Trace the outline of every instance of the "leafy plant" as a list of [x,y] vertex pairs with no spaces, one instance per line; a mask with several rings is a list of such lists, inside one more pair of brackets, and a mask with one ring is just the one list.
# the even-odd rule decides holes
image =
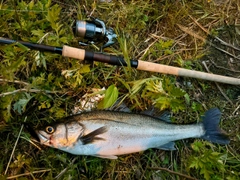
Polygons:
[[142,80],[135,81],[133,84],[131,96],[135,95],[135,94],[139,93],[140,89],[142,92],[140,97],[145,98],[151,100],[155,106],[156,107],[162,110],[166,109],[170,109],[174,112],[178,112],[180,110],[184,110],[185,108],[185,98],[186,92],[183,90],[175,86],[173,82],[169,81],[171,80],[167,78],[161,79],[163,78],[151,77],[153,78],[149,78]]
[[[63,60],[59,55],[40,52],[31,51],[26,47],[18,43],[0,46],[0,52],[2,56],[0,69],[1,71],[1,79],[7,83],[11,83],[11,86],[1,86],[0,89],[2,96],[7,96],[0,98],[1,103],[0,112],[5,121],[9,121],[13,113],[21,114],[25,112],[26,108],[30,100],[33,99],[39,110],[42,109],[51,109],[50,113],[59,114],[54,117],[61,117],[66,111],[62,112],[63,109],[58,107],[54,102],[53,97],[49,94],[54,93],[61,93],[62,88],[69,87],[70,83],[61,76],[62,67],[66,67],[66,62],[70,66],[74,66],[75,69],[70,81],[72,83],[70,88],[77,88],[82,82],[83,77],[82,74],[90,71],[89,66],[87,65],[81,65],[74,60],[68,63],[68,60]],[[50,1],[45,0],[41,1],[29,1],[31,2],[21,1],[16,4],[17,9],[15,13],[6,13],[9,11],[2,12],[2,21],[6,20],[6,24],[11,22],[11,27],[15,27],[13,29],[9,29],[10,37],[21,40],[41,43],[44,42],[49,45],[60,46],[72,40],[72,36],[71,33],[67,33],[70,29],[62,24],[64,23],[60,17],[61,7],[56,4],[52,6]],[[2,33],[6,33],[5,30],[7,25],[3,22],[2,26]],[[11,6],[5,5],[5,9],[11,9]],[[18,79],[24,79],[22,81]],[[6,97],[10,95],[12,97]]]
[[172,47],[174,43],[174,40],[171,39],[167,40],[163,40],[161,39],[159,40],[150,48],[148,54],[147,52],[145,56],[149,55],[150,54],[153,59],[156,59],[160,57],[165,55],[169,55],[173,54],[173,50]]
[[198,171],[201,175],[203,175],[206,180],[213,179],[221,179],[226,170],[225,169],[224,163],[226,160],[227,154],[216,152],[213,149],[214,147],[215,146],[208,142],[196,141],[191,145],[194,151],[194,152],[190,157],[188,160],[189,166],[188,165],[188,170],[190,173],[193,169]]

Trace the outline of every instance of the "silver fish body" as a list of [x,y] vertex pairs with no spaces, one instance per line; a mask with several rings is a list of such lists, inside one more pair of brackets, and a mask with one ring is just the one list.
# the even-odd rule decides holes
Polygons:
[[221,114],[219,110],[215,108],[208,111],[206,113],[202,123],[200,123],[189,125],[178,125],[164,122],[154,117],[145,115],[111,111],[92,111],[73,116],[67,117],[68,121],[53,126],[49,126],[42,130],[38,130],[36,131],[41,143],[76,155],[90,155],[105,158],[116,159],[118,155],[127,154],[142,151],[151,148],[157,148],[167,150],[174,150],[174,141],[189,138],[202,138],[217,143],[224,144],[228,144],[229,140],[226,135],[222,133],[218,127],[218,122],[219,124]]

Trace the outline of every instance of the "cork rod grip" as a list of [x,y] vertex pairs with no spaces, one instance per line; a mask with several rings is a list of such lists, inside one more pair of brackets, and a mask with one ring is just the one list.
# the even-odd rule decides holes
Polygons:
[[236,85],[240,85],[240,79],[224,76],[212,74],[207,73],[198,71],[185,69],[171,66],[159,64],[148,62],[143,61],[139,60],[137,69],[140,70],[155,72],[167,74],[172,74],[172,75],[188,77],[206,80],[212,81],[229,84]]
[[74,59],[84,60],[85,58],[85,50],[83,49],[76,48],[64,45],[62,51],[62,55],[65,57],[76,58]]

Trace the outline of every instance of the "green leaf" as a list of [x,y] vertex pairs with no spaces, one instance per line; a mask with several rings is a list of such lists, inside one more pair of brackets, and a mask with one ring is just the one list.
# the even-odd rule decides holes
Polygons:
[[[11,105],[13,100],[12,96],[4,96],[6,97],[1,97],[0,100],[0,115],[7,123],[10,120],[11,116]],[[13,88],[11,87],[6,89],[9,91],[12,91],[16,89]]]
[[118,81],[120,81],[124,86],[124,87],[130,91],[131,91],[131,89],[129,85],[126,81],[123,81],[125,80],[117,77]]
[[199,166],[198,165],[198,161],[194,158],[192,159],[191,160],[191,164],[189,166],[190,170],[192,168],[196,168],[196,170]]
[[179,88],[172,86],[171,89],[171,91],[169,91],[170,94],[175,97],[181,97],[185,95],[187,93],[185,91]]
[[[68,38],[66,37],[62,37],[58,40],[60,40],[60,42],[64,43],[68,43]],[[61,36],[61,33],[60,34]]]
[[208,169],[202,168],[200,172],[200,174],[203,174],[205,179],[208,180],[210,179],[210,174],[213,174],[209,172],[211,171],[206,170]]
[[158,97],[160,98],[157,98],[155,102],[156,102],[156,106],[162,110],[166,109],[170,107],[170,98],[162,96]]
[[90,72],[90,65],[85,65],[81,66],[82,67],[78,70],[82,73],[86,73]]
[[133,82],[133,86],[131,92],[132,96],[133,95],[137,93],[144,87],[147,82],[155,79],[159,79],[160,78],[153,77],[152,78],[148,78],[139,80]]
[[110,85],[112,86],[109,86],[105,93],[105,96],[103,100],[102,101],[101,103],[100,101],[98,108],[103,108],[103,109],[111,107],[117,100],[118,96],[118,90],[116,86],[114,85]]
[[15,102],[13,106],[15,111],[16,111],[20,114],[22,114],[24,112],[29,101],[31,100],[32,96],[29,95],[31,94],[25,93],[25,97],[21,99],[19,99],[16,103]]
[[44,35],[44,30],[39,29],[37,30],[33,30],[31,31],[33,35],[38,36],[40,38],[42,38]]
[[46,17],[46,19],[51,23],[55,23],[58,19],[59,21],[60,10],[61,12],[61,7],[59,7],[56,3],[55,5],[50,8],[49,7],[48,13]]
[[54,114],[53,115],[54,117],[59,119],[65,117],[66,115],[66,114],[65,110],[59,107],[53,107],[48,111]]
[[46,60],[46,59],[42,52],[40,52],[40,51],[36,53],[35,59],[37,66],[41,66],[39,67],[43,66],[46,70],[47,69]]
[[32,0],[28,5],[29,9],[32,10],[34,6],[34,1]]
[[189,105],[190,103],[190,99],[189,94],[185,93],[187,94],[184,95],[186,103]]
[[61,11],[61,7],[59,7],[56,3],[55,5],[51,7],[48,11],[48,13],[46,19],[50,22],[52,29],[54,29],[55,30],[57,35],[59,36],[59,32],[63,25],[64,24],[62,24],[58,22],[59,20],[59,16]]
[[178,99],[172,98],[170,101],[170,106],[173,112],[178,112],[180,110],[184,110],[185,109],[185,105],[183,100],[182,99]]
[[51,103],[48,101],[44,101],[43,103],[42,101],[38,107],[39,110],[49,108],[51,107]]
[[52,1],[50,0],[48,0],[46,4],[45,5],[45,6],[47,9],[50,8]]
[[138,80],[133,82],[133,86],[131,92],[131,94],[135,94],[139,92],[143,87],[144,83],[146,83],[147,79],[142,79],[144,80]]
[[29,48],[18,42],[16,42],[16,45],[22,49],[22,50],[27,51],[29,50]]

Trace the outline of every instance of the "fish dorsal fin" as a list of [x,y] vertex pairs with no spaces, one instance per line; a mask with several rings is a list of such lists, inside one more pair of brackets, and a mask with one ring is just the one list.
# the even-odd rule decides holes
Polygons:
[[118,159],[118,157],[113,155],[93,155],[93,156],[106,159]]
[[141,114],[143,114],[151,116],[163,121],[169,123],[171,123],[171,118],[170,120],[171,115],[169,111],[160,111],[157,109],[153,107],[150,108],[140,113]]
[[101,127],[95,130],[90,133],[83,136],[79,138],[80,140],[83,144],[83,145],[91,143],[95,141],[96,140],[104,140],[103,138],[97,137],[95,136],[102,134],[106,132],[107,130],[105,126]]
[[118,99],[111,107],[106,109],[107,110],[115,111],[126,112],[130,113],[131,111],[124,102],[121,102],[121,99]]
[[168,123],[171,123],[171,115],[169,111],[165,111],[160,115],[161,116],[157,118]]
[[175,144],[174,142],[169,142],[167,143],[162,145],[158,147],[156,147],[157,149],[166,150],[172,150],[170,151],[175,150],[176,150],[175,146],[174,148]]

